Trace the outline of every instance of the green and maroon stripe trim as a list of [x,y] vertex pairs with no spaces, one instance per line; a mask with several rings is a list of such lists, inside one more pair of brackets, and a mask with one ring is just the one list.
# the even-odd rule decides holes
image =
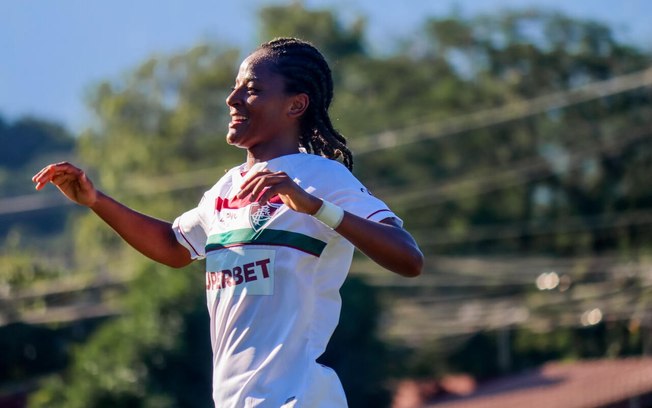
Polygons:
[[236,246],[255,245],[260,245],[283,246],[296,249],[317,257],[321,255],[326,246],[325,242],[309,236],[299,233],[281,230],[268,229],[264,229],[257,232],[252,229],[238,229],[223,233],[209,236],[205,247],[206,253],[213,251]]

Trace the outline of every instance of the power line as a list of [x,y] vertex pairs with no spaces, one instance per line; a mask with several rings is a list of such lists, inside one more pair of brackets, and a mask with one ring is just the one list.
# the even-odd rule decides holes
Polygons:
[[[393,292],[406,289],[413,294],[418,291],[423,297],[436,292],[438,297],[443,295],[438,290],[444,290],[445,296],[459,297],[459,292],[448,292],[452,289],[463,288],[468,292],[472,289],[492,289],[491,295],[500,294],[493,289],[500,289],[509,286],[507,293],[515,286],[536,286],[537,277],[545,273],[555,272],[559,278],[567,276],[572,284],[591,282],[606,282],[613,283],[615,279],[623,280],[638,279],[647,282],[646,276],[651,264],[645,260],[625,259],[619,254],[596,256],[579,256],[568,258],[532,256],[484,257],[463,257],[435,256],[427,259],[424,273],[418,280],[406,280],[393,274],[379,273],[371,260],[358,260],[353,264],[351,273],[362,277],[375,287]],[[560,281],[559,287],[563,287]]]
[[527,100],[512,102],[497,108],[493,108],[455,117],[417,125],[401,129],[389,130],[379,134],[357,139],[351,141],[351,146],[358,156],[399,146],[426,140],[431,140],[492,126],[550,111],[563,108],[652,85],[652,66],[644,70],[585,85],[580,87],[565,91],[561,91]]
[[[566,91],[562,91],[526,100],[510,103],[497,108],[487,109],[451,118],[399,129],[390,130],[373,135],[352,140],[350,144],[358,156],[417,142],[436,139],[461,133],[489,127],[552,110],[558,109],[652,85],[652,67],[644,70],[597,82]],[[150,179],[146,182],[137,180],[132,183],[134,194],[147,195],[207,186],[206,179],[212,180],[223,168],[214,167]],[[39,195],[33,194],[15,197],[0,198],[0,215],[6,215],[46,209],[61,206],[66,204],[52,195]]]
[[33,194],[10,197],[0,199],[0,216],[27,212],[53,208],[69,205],[71,202],[67,200],[60,194],[46,193],[44,194]]
[[[539,156],[523,159],[519,163],[501,171],[496,170],[478,175],[466,176],[444,183],[435,183],[428,185],[420,185],[419,189],[409,188],[403,191],[392,190],[391,194],[385,194],[381,191],[379,195],[387,195],[387,200],[392,206],[401,205],[405,209],[413,209],[446,201],[463,196],[472,197],[500,189],[520,185],[550,177],[556,174],[550,168],[550,162]],[[569,168],[575,168],[582,165],[581,159],[597,153],[615,153],[631,143],[648,137],[652,134],[647,127],[602,146],[593,144],[574,151],[568,151],[569,161]]]
[[513,223],[505,225],[494,225],[483,227],[470,227],[467,233],[459,237],[453,237],[445,230],[412,230],[420,245],[427,247],[458,243],[463,243],[483,241],[495,241],[523,237],[530,237],[554,234],[566,234],[632,226],[647,225],[652,224],[652,211],[633,211],[626,213],[606,214],[590,217],[569,217],[557,220],[553,223],[549,221],[544,224],[524,223]]
[[[409,202],[409,209],[437,203],[460,195],[456,191],[472,189],[475,196],[498,189],[522,184],[551,176],[553,174],[547,171],[549,163],[540,156],[523,160],[518,164],[502,172],[495,172],[479,176],[468,176],[445,183],[437,183],[426,186],[420,186],[417,191],[412,188],[397,193],[387,194],[389,203],[393,205]],[[124,186],[127,192],[134,195],[145,196],[193,188],[205,187],[203,180],[215,178],[216,167],[153,179],[131,181]],[[73,204],[58,193],[40,193],[4,198],[0,198],[0,216],[4,215],[28,212],[65,206]],[[569,161],[579,167],[579,158],[597,152],[613,152],[625,145],[642,138],[649,136],[649,129],[642,132],[621,138],[609,145],[601,147],[591,146],[582,150],[568,152],[574,159]],[[496,181],[504,183],[496,185]]]

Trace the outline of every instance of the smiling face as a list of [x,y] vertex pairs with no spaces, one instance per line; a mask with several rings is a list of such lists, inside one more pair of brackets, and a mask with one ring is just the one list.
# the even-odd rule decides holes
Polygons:
[[307,98],[305,94],[293,95],[286,93],[284,78],[273,71],[273,61],[262,49],[252,54],[243,61],[239,69],[234,88],[225,101],[229,107],[231,119],[228,128],[226,139],[228,143],[248,150],[249,155],[261,160],[265,160],[282,155],[297,152],[299,145],[299,118],[307,106]]

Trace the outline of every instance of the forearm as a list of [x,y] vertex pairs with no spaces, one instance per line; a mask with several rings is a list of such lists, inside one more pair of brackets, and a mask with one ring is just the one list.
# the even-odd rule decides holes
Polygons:
[[89,207],[129,244],[144,255],[156,261],[172,267],[182,267],[192,262],[189,253],[176,239],[170,223],[146,215],[133,210],[116,201],[110,197],[98,191],[97,201]]
[[398,274],[408,277],[418,276],[423,266],[423,255],[411,235],[397,225],[391,225],[391,218],[380,223],[361,218],[345,211],[340,223],[340,217],[342,209],[332,204],[327,205],[319,198],[302,189],[285,172],[272,172],[268,170],[261,170],[245,181],[236,197],[241,199],[249,196],[257,197],[260,202],[264,204],[275,195],[279,196],[285,205],[295,211],[312,215],[331,227],[336,226],[335,230],[374,261],[383,267]]
[[391,271],[406,277],[415,277],[419,275],[423,267],[423,255],[415,241],[407,231],[397,226],[371,221],[346,212],[336,231],[348,240],[358,249],[379,265]]

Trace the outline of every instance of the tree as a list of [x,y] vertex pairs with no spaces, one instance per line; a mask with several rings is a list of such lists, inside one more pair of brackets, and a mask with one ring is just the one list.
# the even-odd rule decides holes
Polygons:
[[[228,120],[224,100],[232,83],[239,52],[232,48],[216,46],[199,46],[182,55],[148,60],[122,81],[99,83],[88,102],[95,114],[97,123],[79,137],[79,153],[98,187],[143,212],[170,219],[199,201],[202,190],[219,178],[223,171],[241,161],[242,153],[227,147],[223,136]],[[105,323],[88,342],[75,348],[70,368],[60,377],[53,377],[31,399],[31,406],[168,406],[203,407],[210,403],[210,347],[200,265],[195,265],[179,271],[153,264],[129,248],[93,215],[87,212],[74,219],[77,254],[76,266],[85,274],[92,273],[98,278],[111,280],[121,276],[136,279],[129,285],[127,297],[116,300],[124,312],[123,316]],[[198,180],[176,177],[180,173],[193,175],[195,170],[202,170],[206,179]]]
[[[43,162],[52,161],[70,160],[74,155],[75,138],[59,124],[35,118],[27,117],[8,123],[0,116],[0,197],[4,198],[27,193],[32,190],[29,181],[32,175],[38,170]],[[69,211],[63,208],[52,208],[44,211],[32,212],[23,212],[24,206],[18,202],[7,200],[7,204],[2,205],[7,212],[0,213],[0,236],[4,237],[21,235],[32,231],[46,236],[63,230]]]
[[[548,328],[551,337],[537,344],[539,337],[516,326],[511,352],[535,363],[560,356],[577,357],[633,353],[642,346],[645,328],[639,319],[639,332],[628,336],[620,335],[635,306],[649,310],[649,290],[640,274],[619,275],[621,259],[638,261],[649,253],[652,237],[645,221],[652,204],[647,181],[651,160],[649,86],[573,102],[568,89],[645,69],[651,59],[649,53],[619,42],[609,27],[592,22],[572,19],[559,14],[527,11],[467,18],[456,16],[427,19],[418,34],[405,40],[406,46],[392,55],[374,56],[365,47],[362,19],[348,28],[340,24],[335,13],[296,5],[261,10],[261,36],[292,35],[307,38],[323,49],[334,67],[337,92],[331,112],[336,127],[349,138],[356,160],[355,173],[402,217],[427,254],[428,274],[437,274],[437,284],[405,290],[389,287],[379,294],[355,279],[342,291],[356,312],[344,313],[338,335],[325,357],[339,370],[352,401],[381,401],[385,396],[369,390],[381,388],[382,377],[354,375],[350,365],[378,363],[377,372],[390,372],[365,352],[391,353],[391,347],[374,338],[379,304],[388,299],[408,302],[419,296],[443,309],[437,321],[418,320],[420,325],[445,323],[463,333],[484,328],[483,315],[503,300],[514,301],[529,313],[527,324]],[[152,58],[122,79],[99,84],[88,101],[97,122],[79,138],[79,154],[101,188],[139,210],[168,219],[195,205],[204,189],[230,167],[242,161],[242,152],[226,146],[222,136],[228,120],[223,104],[241,56],[239,50],[223,46],[202,45],[177,56]],[[196,406],[202,402],[185,400],[181,394],[206,395],[174,374],[189,369],[198,381],[206,381],[204,371],[194,372],[188,366],[202,367],[204,357],[191,351],[207,349],[197,324],[204,312],[195,269],[174,272],[142,260],[91,214],[73,219],[78,270],[108,277],[123,273],[137,280],[121,303],[126,315],[103,326],[89,342],[75,349],[72,366],[64,377],[72,388],[55,379],[32,400],[37,406],[78,400],[79,405]],[[489,330],[467,345],[450,333],[445,347],[440,342],[419,356],[438,357],[433,369],[465,369],[487,377],[501,370],[497,365],[480,367],[462,357],[467,353],[496,349],[495,333]],[[535,266],[516,261],[530,254],[558,261],[573,280],[563,291],[536,291],[528,273]],[[614,300],[611,314],[624,323],[587,329],[560,325],[578,326],[576,315],[601,298]],[[532,99],[559,91],[563,107],[538,108]],[[452,262],[437,267],[440,253],[452,256],[474,256],[468,269]],[[454,318],[470,299],[480,305],[467,322]],[[489,256],[509,257],[509,263],[496,265],[485,260]],[[568,338],[590,332],[592,336],[587,342],[573,342]],[[355,341],[366,346],[353,355],[345,350]],[[425,358],[412,369],[428,375]]]
[[[74,139],[71,134],[58,124],[34,118],[26,117],[12,123],[6,123],[0,116],[0,167],[12,171],[22,170],[28,165],[34,165],[34,158],[41,159],[45,156],[51,156],[62,153],[67,154],[71,152],[74,146]],[[8,185],[3,183],[2,187],[14,189],[19,187],[15,185]]]
[[298,37],[315,43],[322,52],[328,57],[338,60],[366,54],[364,44],[364,21],[361,17],[357,19],[348,27],[344,27],[335,14],[328,10],[309,10],[299,2],[288,6],[271,6],[262,8],[259,14],[261,23],[260,36],[264,42],[274,38],[288,36]]
[[[120,82],[103,82],[97,86],[89,99],[89,104],[96,116],[97,124],[79,137],[80,158],[87,163],[97,186],[139,210],[168,219],[195,205],[201,196],[201,190],[217,180],[223,171],[242,161],[242,152],[227,146],[222,135],[229,121],[224,100],[232,84],[240,53],[231,48],[200,46],[182,55],[148,60]],[[107,407],[114,406],[206,406],[210,400],[210,350],[207,318],[203,300],[203,279],[197,280],[201,265],[195,265],[183,271],[173,271],[144,260],[129,249],[92,214],[86,214],[75,220],[76,245],[79,251],[78,266],[107,278],[122,274],[135,277],[127,297],[120,302],[125,312],[123,316],[103,325],[88,342],[75,348],[70,368],[60,376],[52,377],[30,401],[33,406]],[[356,294],[347,294],[347,302],[365,292],[366,302],[356,314],[344,318],[343,325],[352,330],[337,337],[361,342],[356,357],[365,362],[373,361],[372,353],[383,348],[375,337],[376,312],[373,291],[361,282],[355,282]],[[361,378],[351,371],[350,360],[334,359],[353,386],[347,388],[353,401],[370,398],[385,402],[387,395],[381,387],[380,372]],[[208,178],[200,184],[191,180],[188,190],[178,188],[187,181],[176,173],[194,174],[196,170]],[[322,14],[326,23],[336,24],[331,14]],[[347,341],[337,344],[343,348],[352,347]],[[208,175],[206,169],[215,169],[214,175]],[[331,32],[339,32],[335,25]]]
[[[94,333],[87,343],[76,348],[72,364],[65,374],[50,378],[41,390],[31,398],[30,406],[105,407],[125,406],[138,407],[204,407],[211,404],[211,367],[209,333],[203,293],[190,285],[196,285],[198,281],[188,278],[189,274],[145,264],[134,284],[124,306],[130,311],[126,316],[106,324]],[[200,268],[194,267],[192,275],[197,276]]]

